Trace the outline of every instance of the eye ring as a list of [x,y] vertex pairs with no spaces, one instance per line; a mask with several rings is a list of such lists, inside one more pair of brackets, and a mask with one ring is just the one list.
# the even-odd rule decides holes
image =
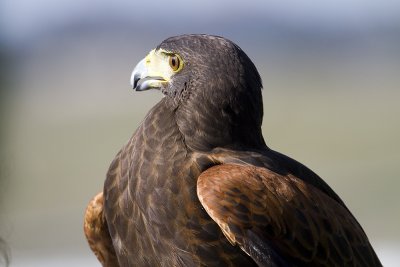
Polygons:
[[181,62],[182,64],[180,57],[174,54],[169,56],[169,65],[174,72],[175,70],[175,72],[179,70],[181,66]]

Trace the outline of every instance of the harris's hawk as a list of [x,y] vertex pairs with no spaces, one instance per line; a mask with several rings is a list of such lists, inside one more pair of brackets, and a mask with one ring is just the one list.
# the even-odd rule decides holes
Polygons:
[[361,226],[335,192],[316,174],[300,163],[267,147],[262,136],[261,126],[263,115],[263,107],[261,93],[262,83],[258,72],[250,59],[236,44],[222,37],[205,35],[183,35],[167,39],[153,50],[137,65],[132,74],[131,83],[136,91],[159,89],[165,97],[151,109],[129,141],[119,152],[110,166],[102,193],[95,197],[89,205],[85,217],[85,233],[92,249],[104,266],[382,266]]

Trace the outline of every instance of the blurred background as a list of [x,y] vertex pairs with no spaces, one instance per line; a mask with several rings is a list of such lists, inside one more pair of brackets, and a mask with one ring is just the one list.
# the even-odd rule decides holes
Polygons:
[[100,266],[86,244],[82,230],[83,214],[88,201],[102,188],[108,166],[119,149],[128,139],[147,112],[162,97],[159,92],[133,92],[129,84],[130,73],[136,63],[165,38],[184,33],[205,33],[221,35],[234,41],[248,54],[260,71],[264,85],[263,91],[265,116],[263,126],[264,135],[270,147],[292,157],[305,164],[325,179],[342,198],[363,226],[385,266],[398,266],[400,246],[399,148],[400,122],[400,2],[387,0],[283,1],[218,1],[206,0],[194,3],[181,0],[155,1],[1,0],[0,8],[0,235],[5,241],[11,256],[11,266]]

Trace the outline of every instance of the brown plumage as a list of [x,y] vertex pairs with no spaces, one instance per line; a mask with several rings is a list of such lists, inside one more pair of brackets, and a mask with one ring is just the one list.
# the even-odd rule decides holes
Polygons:
[[342,201],[322,179],[302,164],[267,147],[261,133],[262,115],[261,80],[252,62],[238,46],[221,37],[202,35],[183,35],[165,40],[142,61],[138,64],[132,75],[132,85],[138,91],[154,88],[161,90],[165,96],[148,114],[127,144],[121,149],[110,166],[104,188],[104,203],[101,194],[90,203],[85,216],[85,233],[92,249],[104,266],[382,266],[362,228]]
[[301,265],[308,262],[313,265],[340,266],[367,266],[379,264],[369,243],[364,233],[353,216],[349,216],[348,210],[313,186],[290,174],[282,175],[261,167],[225,164],[209,168],[199,176],[197,183],[197,190],[200,201],[212,219],[216,221],[232,245],[237,244],[254,256],[255,261],[264,262],[268,260],[263,258],[269,253],[260,245],[264,243],[271,244],[275,251],[279,251],[282,258],[293,258],[294,265]]
[[102,265],[111,267],[114,266],[119,266],[117,258],[113,247],[111,238],[105,220],[103,209],[103,193],[101,192],[94,197],[89,203],[85,212],[84,221],[84,233],[88,241],[90,247]]

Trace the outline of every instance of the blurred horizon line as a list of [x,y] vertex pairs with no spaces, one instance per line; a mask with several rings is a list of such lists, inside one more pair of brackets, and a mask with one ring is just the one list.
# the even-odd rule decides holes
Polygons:
[[[164,21],[157,17],[147,21],[143,21],[125,16],[118,16],[96,12],[90,16],[73,19],[59,19],[45,25],[38,25],[28,32],[21,29],[17,30],[10,27],[0,27],[0,44],[8,48],[23,49],[44,38],[62,33],[123,31],[130,32],[152,39],[146,33],[148,27],[153,36],[157,33],[165,38],[171,35],[176,35],[186,33],[205,33],[218,35],[223,32],[225,38],[233,35],[245,38],[255,34],[260,39],[288,38],[287,39],[329,40],[338,44],[344,41],[349,42],[362,38],[366,40],[368,36],[377,36],[390,39],[396,43],[400,43],[400,16],[385,20],[375,19],[371,21],[355,22],[349,23],[326,21],[316,19],[307,21],[303,20],[292,20],[269,15],[265,16],[258,14],[244,14],[239,21],[234,17],[210,18],[206,21],[200,21],[196,16],[186,25],[176,25],[175,21]],[[191,32],[186,32],[187,26],[191,26]]]

